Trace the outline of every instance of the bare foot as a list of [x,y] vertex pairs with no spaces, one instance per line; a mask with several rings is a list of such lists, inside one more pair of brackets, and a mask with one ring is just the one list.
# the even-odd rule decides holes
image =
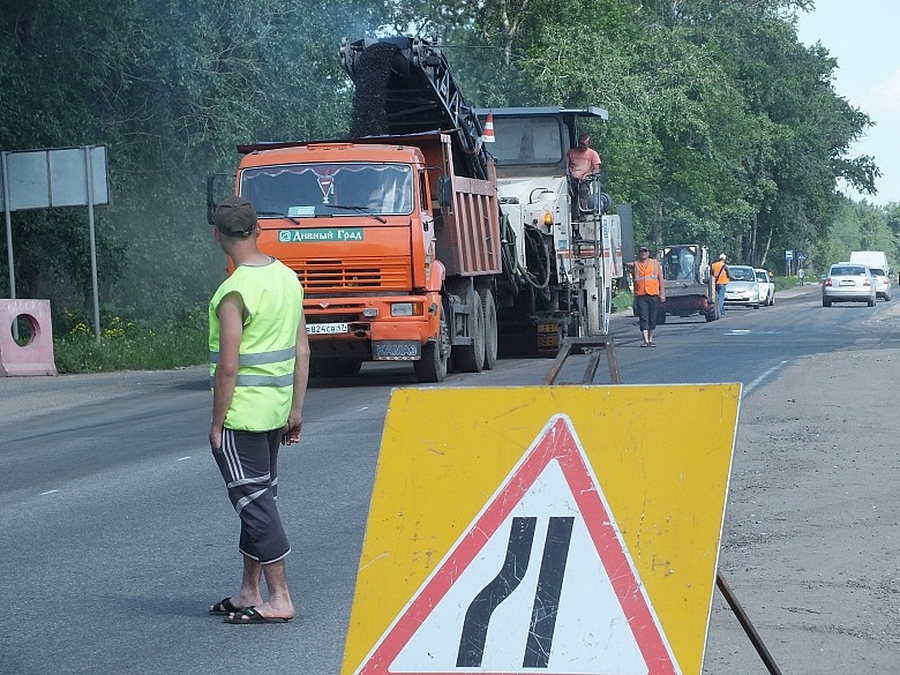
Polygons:
[[240,593],[236,594],[238,595],[232,596],[231,600],[234,607],[239,608],[244,608],[263,604],[263,599],[260,594],[244,596]]
[[275,605],[271,600],[255,606],[256,611],[265,618],[280,618],[289,620],[295,617],[295,611],[291,602]]
[[259,607],[249,607],[240,612],[229,614],[224,621],[227,623],[247,624],[260,623],[278,623],[287,622],[293,619],[294,615],[294,611],[292,607],[287,612],[275,610],[268,602]]

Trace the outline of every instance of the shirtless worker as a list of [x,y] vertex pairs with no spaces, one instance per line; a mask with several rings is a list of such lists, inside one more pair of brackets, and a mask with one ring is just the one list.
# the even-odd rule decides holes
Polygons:
[[602,161],[598,153],[589,145],[591,136],[584,132],[579,138],[578,145],[567,152],[567,169],[569,177],[578,196],[580,209],[588,209],[588,188],[586,182],[589,176],[598,174],[602,165]]

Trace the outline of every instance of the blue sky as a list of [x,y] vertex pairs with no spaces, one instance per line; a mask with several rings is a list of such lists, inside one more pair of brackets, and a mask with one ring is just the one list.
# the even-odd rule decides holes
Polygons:
[[[900,201],[900,43],[900,0],[815,0],[816,10],[810,13],[798,13],[798,32],[801,43],[809,45],[819,41],[838,62],[834,85],[836,92],[847,99],[850,104],[868,114],[877,125],[869,130],[866,137],[851,147],[851,155],[867,154],[873,156],[883,175],[876,183],[878,195],[866,198],[870,203],[881,204]],[[844,188],[844,192],[856,200],[863,197]]]

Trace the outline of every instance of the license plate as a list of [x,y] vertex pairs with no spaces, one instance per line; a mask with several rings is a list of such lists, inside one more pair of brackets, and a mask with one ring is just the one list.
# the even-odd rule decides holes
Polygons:
[[348,323],[311,323],[307,325],[307,333],[311,335],[318,334],[335,334],[348,332]]
[[552,321],[546,321],[537,323],[536,331],[539,336],[545,335],[559,336],[559,323]]
[[855,280],[849,279],[844,279],[840,280],[840,286],[855,286]]

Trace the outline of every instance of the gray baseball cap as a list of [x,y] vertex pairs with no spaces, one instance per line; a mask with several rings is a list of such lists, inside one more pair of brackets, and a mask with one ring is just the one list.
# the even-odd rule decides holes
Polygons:
[[258,221],[254,207],[249,201],[237,196],[228,196],[217,206],[214,219],[215,226],[221,232],[229,236],[241,238],[249,236],[255,230]]

